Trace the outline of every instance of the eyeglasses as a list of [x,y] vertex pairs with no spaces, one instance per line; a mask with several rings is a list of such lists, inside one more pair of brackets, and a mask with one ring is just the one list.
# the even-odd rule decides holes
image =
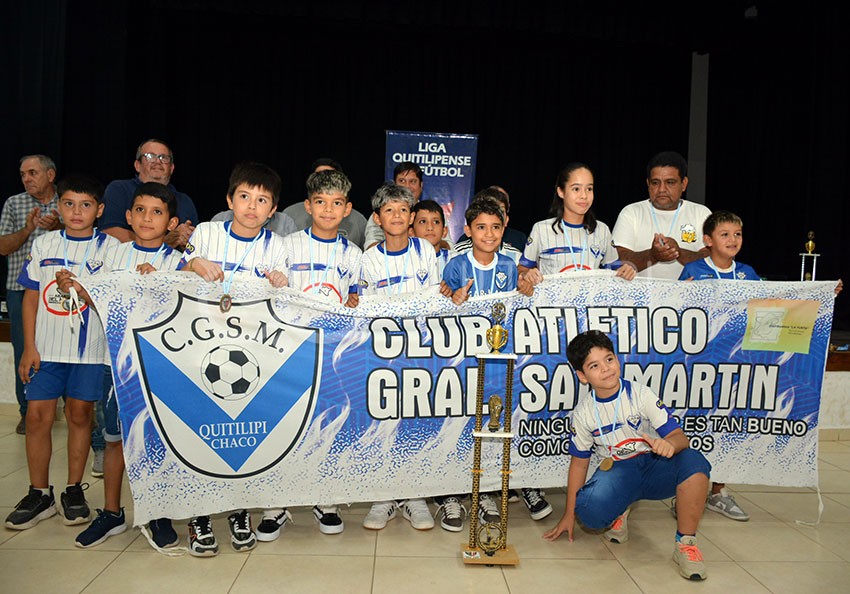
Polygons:
[[161,163],[170,164],[173,160],[173,156],[169,154],[157,154],[148,152],[140,155],[140,159],[143,158],[148,162],[152,162],[158,159]]

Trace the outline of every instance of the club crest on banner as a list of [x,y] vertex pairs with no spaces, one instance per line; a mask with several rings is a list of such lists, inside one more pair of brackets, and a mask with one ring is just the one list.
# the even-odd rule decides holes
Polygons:
[[173,311],[155,324],[134,330],[134,341],[143,389],[154,422],[164,442],[185,465],[204,475],[226,478],[243,478],[261,473],[280,463],[299,441],[313,414],[320,383],[323,335],[321,330],[285,323],[276,316],[268,299],[246,303],[234,303],[231,310],[223,315],[217,302],[201,300],[179,292],[177,302]]

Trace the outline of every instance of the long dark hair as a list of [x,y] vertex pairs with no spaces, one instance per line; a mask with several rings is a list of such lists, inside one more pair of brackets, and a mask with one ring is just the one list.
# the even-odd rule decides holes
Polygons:
[[[571,174],[575,171],[582,168],[586,169],[593,175],[592,170],[585,164],[578,162],[571,162],[564,166],[560,171],[556,180],[556,189],[550,212],[555,218],[552,225],[553,230],[556,232],[562,231],[561,221],[564,215],[564,208],[563,199],[557,194],[557,188],[564,188]],[[597,220],[591,208],[584,214],[583,225],[589,234],[594,233],[597,225]]]

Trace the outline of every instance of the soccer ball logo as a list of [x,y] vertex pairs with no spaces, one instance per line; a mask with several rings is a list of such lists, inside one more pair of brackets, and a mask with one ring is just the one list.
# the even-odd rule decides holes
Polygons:
[[210,351],[204,358],[201,366],[202,372],[201,376],[205,386],[214,396],[226,400],[239,400],[249,395],[257,386],[259,379],[259,366],[256,360],[250,353],[235,345],[221,345]]

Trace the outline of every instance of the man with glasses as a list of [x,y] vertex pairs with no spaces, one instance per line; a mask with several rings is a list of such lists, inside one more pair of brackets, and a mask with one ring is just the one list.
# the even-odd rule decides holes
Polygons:
[[196,207],[189,196],[176,190],[169,182],[174,170],[174,159],[172,151],[163,141],[156,139],[148,139],[137,147],[134,166],[138,176],[132,179],[112,181],[107,187],[103,195],[104,211],[98,222],[98,227],[106,233],[124,242],[134,240],[134,235],[127,222],[126,212],[130,209],[135,191],[142,183],[157,182],[167,186],[177,198],[177,213],[180,223],[177,228],[166,235],[165,241],[171,247],[183,250],[198,220]]

